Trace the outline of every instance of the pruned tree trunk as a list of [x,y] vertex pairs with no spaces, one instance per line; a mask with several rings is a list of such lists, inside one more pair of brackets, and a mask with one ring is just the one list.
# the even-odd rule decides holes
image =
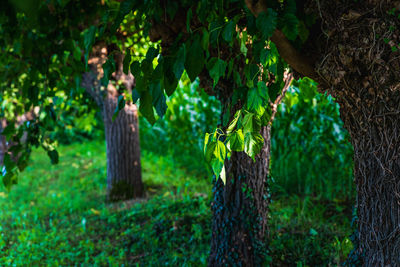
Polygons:
[[[88,60],[92,71],[84,74],[82,85],[93,98],[101,109],[103,117],[105,130],[107,153],[107,201],[114,201],[125,200],[144,196],[144,189],[142,181],[140,155],[139,129],[137,108],[134,104],[127,102],[122,110],[120,110],[114,121],[112,119],[118,103],[118,98],[121,94],[111,81],[103,91],[100,85],[100,80],[103,75],[102,68],[107,56],[107,48],[103,45],[94,46],[94,55]],[[115,53],[116,71],[112,76],[115,81],[121,81],[127,90],[130,91],[134,85],[134,79],[132,75],[125,75],[122,70],[122,65],[123,57],[122,53]],[[103,97],[104,93],[107,96]]]
[[231,158],[225,165],[227,177],[225,186],[220,178],[215,181],[213,190],[214,196],[212,207],[213,212],[211,249],[209,261],[209,266],[262,266],[263,261],[267,251],[265,242],[268,233],[267,224],[269,199],[268,184],[271,127],[267,126],[262,129],[262,134],[264,138],[264,146],[261,153],[256,156],[255,162],[243,152],[234,152]]
[[109,201],[115,201],[141,197],[143,196],[144,192],[141,173],[140,154],[139,132],[137,108],[135,104],[126,104],[125,108],[120,111],[116,119],[112,122],[112,118],[117,104],[117,97],[108,96],[104,101],[103,112],[104,119],[107,150],[107,193]]

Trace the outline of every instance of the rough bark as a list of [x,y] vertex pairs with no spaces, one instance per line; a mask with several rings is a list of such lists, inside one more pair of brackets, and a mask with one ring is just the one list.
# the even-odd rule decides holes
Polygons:
[[351,139],[354,149],[354,175],[357,190],[358,242],[358,247],[349,259],[357,261],[365,266],[400,266],[400,140],[400,121],[399,112],[388,112],[388,108],[399,109],[400,97],[399,91],[387,95],[392,99],[389,104],[383,99],[377,100],[372,111],[368,105],[361,104],[350,113],[342,113],[342,117],[351,135]]
[[[226,178],[226,184],[225,186],[220,178],[214,181],[212,211],[213,210],[211,247],[208,266],[263,266],[268,251],[266,243],[268,236],[268,225],[269,189],[268,185],[270,156],[271,134],[271,126],[279,105],[283,99],[285,94],[293,79],[292,74],[287,74],[285,78],[285,85],[281,93],[272,104],[272,112],[269,124],[261,129],[261,134],[264,139],[264,145],[260,153],[256,156],[254,162],[249,156],[243,152],[233,152],[231,158],[225,162]],[[229,102],[229,97],[223,97],[219,96],[223,107],[226,107]],[[230,110],[231,114],[235,114],[236,110]],[[239,109],[240,105],[235,108]],[[223,111],[227,112],[228,108]]]
[[[104,45],[99,45],[94,47],[94,52],[89,61],[91,68],[91,72],[85,73],[83,79],[82,85],[93,98],[101,109],[104,122],[107,151],[107,200],[112,201],[126,200],[128,199],[142,197],[144,194],[141,172],[139,131],[137,107],[134,104],[127,102],[125,106],[119,113],[113,122],[112,118],[118,103],[118,97],[121,93],[116,88],[111,81],[105,90],[100,87],[100,80],[103,74],[102,67],[107,57],[107,50]],[[116,81],[121,81],[127,90],[131,90],[134,85],[134,80],[132,75],[125,75],[122,70],[123,55],[120,53],[115,53],[115,59],[117,68],[116,72],[112,74],[112,79]],[[104,93],[107,96],[103,97]]]
[[117,97],[108,96],[104,101],[103,110],[107,151],[107,184],[108,200],[113,201],[142,197],[144,192],[141,173],[139,133],[137,107],[133,104],[126,104],[125,108],[120,111],[116,119],[112,122],[112,118],[117,104]]
[[212,207],[213,214],[212,229],[212,238],[209,262],[209,266],[261,266],[266,254],[266,236],[268,232],[267,223],[269,199],[268,192],[268,181],[270,150],[270,126],[262,128],[262,134],[265,141],[262,151],[254,161],[243,152],[234,152],[231,158],[225,165],[227,177],[226,185],[225,186],[220,178],[215,181],[213,190],[214,196]]
[[400,146],[400,59],[398,50],[400,41],[400,21],[398,17],[400,6],[400,1],[379,0],[369,0],[362,3],[349,0],[325,0],[317,1],[312,0],[305,6],[320,17],[321,29],[319,36],[311,36],[315,47],[314,52],[319,52],[321,58],[317,63],[317,70],[331,86],[324,89],[334,96],[340,105],[340,112],[345,128],[349,131],[354,149],[354,175],[357,191],[357,227],[355,248],[348,261],[358,266],[400,266],[400,162],[399,158]]

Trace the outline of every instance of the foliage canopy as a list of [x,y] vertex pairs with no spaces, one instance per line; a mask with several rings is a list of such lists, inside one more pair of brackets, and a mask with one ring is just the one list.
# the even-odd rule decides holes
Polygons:
[[[34,121],[28,122],[16,130],[12,122],[2,133],[10,140],[24,131],[28,133],[28,143],[19,144],[18,152],[27,152],[15,163],[9,159],[5,161],[4,180],[8,185],[16,181],[15,174],[26,166],[31,145],[44,146],[51,155],[56,155],[50,141],[46,139],[46,132],[52,129],[57,119],[54,114],[60,90],[66,97],[75,98],[85,93],[81,85],[82,72],[87,71],[87,61],[93,45],[101,41],[116,48],[109,53],[107,62],[103,65],[104,75],[101,82],[106,87],[115,68],[113,53],[119,50],[125,53],[124,72],[134,74],[136,86],[131,95],[125,94],[118,105],[121,110],[126,100],[139,101],[141,114],[152,124],[166,113],[166,98],[174,93],[182,76],[185,71],[192,82],[199,78],[200,84],[208,94],[216,96],[223,104],[222,122],[214,132],[205,136],[205,155],[217,177],[223,170],[223,164],[232,151],[244,151],[253,158],[259,153],[264,141],[259,130],[270,123],[274,101],[284,86],[288,67],[279,55],[277,48],[271,39],[277,29],[281,29],[287,38],[299,47],[307,38],[309,26],[313,23],[311,19],[298,14],[295,0],[267,1],[269,8],[258,14],[252,14],[251,1],[231,0],[209,1],[133,0],[119,1],[107,0],[97,1],[57,0],[41,1],[31,0],[23,2],[16,0],[3,1],[5,8],[0,11],[0,27],[1,63],[0,70],[2,101],[16,96],[19,104],[16,113],[21,114],[36,106],[40,106],[40,116]],[[136,52],[135,45],[141,38],[150,38],[154,43],[143,56]],[[6,109],[3,104],[1,111],[5,115]]]

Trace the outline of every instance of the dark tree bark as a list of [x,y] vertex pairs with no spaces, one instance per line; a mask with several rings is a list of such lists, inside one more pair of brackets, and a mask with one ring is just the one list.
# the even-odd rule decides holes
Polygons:
[[[271,135],[271,126],[277,111],[277,107],[281,103],[286,92],[293,79],[292,75],[288,74],[285,79],[286,83],[281,93],[272,104],[272,113],[269,125],[262,128],[260,133],[264,139],[264,145],[260,153],[256,156],[254,161],[245,152],[233,152],[231,158],[225,162],[226,178],[226,185],[224,185],[221,179],[216,179],[213,188],[213,197],[212,209],[213,213],[212,226],[212,234],[211,247],[208,266],[263,266],[268,251],[266,243],[268,236],[269,188],[268,184],[269,180],[269,174]],[[229,90],[228,94],[223,97],[219,97],[224,108],[229,104]],[[236,110],[231,110],[230,113],[235,114]],[[229,109],[223,108],[224,112]],[[232,88],[229,85],[225,88]],[[236,109],[241,108],[237,105]]]
[[214,195],[212,206],[213,215],[212,226],[212,238],[209,262],[209,266],[261,266],[266,254],[267,221],[269,200],[268,183],[270,148],[270,133],[271,127],[267,126],[262,129],[262,134],[264,138],[264,146],[261,153],[256,156],[255,162],[243,152],[234,152],[230,160],[225,164],[227,181],[225,186],[221,179],[217,179],[214,183],[213,191]]
[[[116,88],[111,81],[106,89],[102,90],[100,84],[100,79],[102,76],[102,65],[105,61],[107,56],[107,50],[103,45],[95,46],[93,54],[89,61],[91,68],[91,72],[84,74],[82,85],[93,98],[96,102],[102,111],[105,129],[107,152],[107,200],[114,201],[125,200],[144,196],[144,189],[142,181],[140,155],[139,129],[137,108],[134,104],[127,102],[125,106],[118,114],[113,122],[112,118],[118,103],[118,97],[121,93]],[[131,90],[134,85],[134,79],[132,75],[125,75],[122,70],[123,55],[120,53],[114,53],[117,70],[112,76],[112,80],[121,81],[127,90]]]
[[[299,55],[286,39],[275,32],[271,40],[276,43],[282,57],[300,74],[311,77],[320,83],[320,89],[333,95],[340,106],[340,112],[345,128],[349,131],[354,149],[354,176],[357,189],[357,227],[355,247],[348,260],[349,265],[355,266],[400,266],[400,162],[399,158],[400,146],[400,131],[399,127],[400,117],[400,63],[399,48],[400,38],[399,1],[383,0],[354,1],[349,0],[310,0],[306,1],[297,1],[307,15],[315,16],[319,19],[311,31],[311,35],[303,50],[308,57],[315,60],[314,71],[310,70],[310,63]],[[249,7],[255,14],[267,9],[266,0],[246,1]],[[289,54],[298,55],[290,58]]]
[[399,127],[400,117],[400,60],[399,53],[400,33],[400,21],[398,17],[400,6],[399,1],[381,0],[368,0],[361,3],[349,0],[309,0],[305,6],[305,11],[319,16],[320,31],[313,32],[305,49],[313,52],[316,59],[315,71],[323,82],[321,90],[327,91],[335,97],[340,106],[340,112],[345,128],[349,131],[354,149],[354,175],[357,191],[357,226],[355,247],[348,259],[348,263],[359,266],[400,266],[400,131]]
[[[351,139],[354,149],[354,175],[357,191],[357,200],[358,246],[350,259],[362,262],[364,266],[400,266],[400,143],[400,118],[399,114],[400,93],[383,90],[384,99],[375,99],[373,111],[369,105],[360,104],[348,112],[350,108],[342,103],[343,110],[347,110],[341,114],[345,126],[351,134]],[[391,99],[388,103],[385,98]]]

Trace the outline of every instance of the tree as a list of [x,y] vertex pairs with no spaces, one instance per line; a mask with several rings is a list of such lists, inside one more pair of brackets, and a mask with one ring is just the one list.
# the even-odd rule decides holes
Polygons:
[[[140,112],[153,124],[156,119],[153,107],[160,118],[166,111],[165,98],[173,93],[185,69],[192,82],[198,77],[205,91],[216,96],[222,103],[223,113],[219,127],[212,133],[206,136],[205,155],[212,167],[216,178],[214,189],[213,249],[210,255],[209,265],[260,265],[264,262],[268,205],[268,173],[270,125],[283,88],[290,84],[290,75],[285,75],[285,63],[279,59],[276,47],[268,39],[278,23],[278,13],[271,9],[256,20],[246,9],[243,1],[151,1],[145,5],[140,1],[125,1],[120,4],[118,9],[110,9],[102,14],[104,8],[88,7],[78,1],[70,1],[64,6],[56,2],[47,5],[41,5],[40,11],[52,17],[53,13],[62,16],[62,10],[89,10],[95,20],[101,17],[102,21],[84,30],[82,41],[86,59],[96,39],[111,38],[116,35],[115,31],[126,15],[135,10],[135,23],[143,26],[143,31],[154,41],[161,40],[161,52],[158,46],[150,47],[145,57],[127,65],[126,69],[131,71],[136,80],[135,94],[140,100]],[[68,49],[77,50],[76,40],[82,40],[77,35],[58,41],[61,46],[55,52],[48,43],[40,44],[42,50],[51,49],[51,56],[44,58],[48,60],[55,54],[61,56]],[[75,25],[89,25],[81,22],[89,17],[77,18],[66,12],[67,30],[61,24],[55,23],[57,29],[67,33]],[[103,66],[104,70],[104,86],[108,84],[109,75],[113,67],[113,60],[110,56]],[[68,70],[74,74],[82,70],[82,66],[75,63],[81,57],[75,52],[73,64]],[[48,29],[43,25],[45,37],[54,32],[54,28]],[[281,10],[284,14],[293,17],[293,10]],[[131,62],[131,56],[126,54],[126,62]],[[47,74],[44,68],[44,77],[51,77]],[[114,15],[111,10],[119,10]]]
[[[400,7],[396,1],[368,1],[363,4],[351,1],[305,1],[301,7],[303,13],[317,20],[304,49],[311,61],[303,58],[295,49],[291,48],[277,29],[271,38],[276,44],[280,53],[294,69],[302,75],[311,77],[319,82],[321,91],[326,91],[335,97],[341,108],[340,112],[345,128],[349,131],[354,149],[354,172],[357,189],[357,227],[355,249],[348,261],[365,266],[384,266],[400,264],[398,249],[400,241],[397,231],[400,219],[398,215],[400,208],[398,199],[399,163],[397,156],[399,147],[397,131],[400,66],[398,54],[399,46],[399,37],[398,32],[400,28],[399,13]],[[267,9],[266,1],[260,1],[258,5],[251,6],[252,11],[256,14]]]
[[[137,89],[141,95],[141,106],[152,103],[159,114],[159,107],[153,101],[159,97],[150,89],[155,86],[164,88],[168,96],[172,94],[184,69],[188,73],[190,80],[200,77],[200,86],[208,93],[216,96],[221,101],[223,113],[220,125],[213,133],[206,135],[205,146],[205,156],[210,163],[217,179],[214,184],[213,219],[213,234],[209,262],[209,266],[234,265],[245,265],[254,266],[261,265],[265,259],[268,209],[268,189],[270,128],[274,113],[283,93],[291,82],[291,75],[284,76],[284,64],[279,60],[275,47],[267,47],[268,32],[260,34],[255,31],[256,26],[252,15],[247,18],[253,22],[251,32],[257,45],[252,45],[248,38],[247,23],[242,12],[244,3],[226,3],[220,4],[212,2],[182,2],[178,4],[155,2],[151,8],[127,0],[127,5],[132,5],[126,10],[135,9],[139,16],[146,15],[150,22],[149,35],[153,42],[161,40],[162,52],[150,50],[145,60],[132,63],[131,69],[138,81]],[[151,120],[154,116],[153,109],[146,109],[142,114]],[[159,15],[164,5],[172,8],[167,9],[170,15],[161,17]],[[155,58],[158,53],[157,65],[153,68],[149,63]],[[276,13],[269,18],[263,18],[276,24]],[[271,55],[267,62],[267,54]],[[196,10],[197,14],[191,11]]]
[[[144,196],[144,191],[141,172],[140,153],[139,130],[137,109],[136,105],[130,101],[126,104],[123,93],[124,89],[117,90],[118,84],[109,83],[105,92],[106,96],[104,98],[101,84],[101,79],[104,74],[101,67],[105,63],[107,55],[107,48],[103,45],[98,45],[94,47],[94,56],[90,56],[89,63],[91,71],[84,74],[83,78],[82,85],[93,98],[101,110],[104,121],[107,150],[107,198],[111,201],[122,200]],[[132,75],[126,75],[123,71],[123,54],[117,51],[114,55],[116,67],[116,71],[112,74],[117,83],[122,82],[126,91],[131,92],[134,85],[134,79]]]
[[[23,5],[17,1],[4,1],[8,18],[3,21],[1,30],[5,33],[3,39],[5,56],[3,60],[5,65],[14,65],[16,72],[10,73],[7,68],[3,70],[4,80],[3,88],[9,86],[14,88],[21,96],[17,101],[22,107],[20,113],[34,105],[39,107],[47,116],[29,121],[33,125],[39,126],[34,128],[41,131],[35,136],[31,135],[30,142],[26,143],[23,160],[29,157],[30,146],[42,144],[43,148],[48,149],[48,139],[43,138],[48,130],[52,129],[57,122],[54,110],[57,106],[57,91],[63,93],[72,98],[80,99],[85,95],[80,86],[81,77],[89,60],[92,71],[85,73],[82,84],[86,91],[96,102],[103,115],[106,132],[107,154],[107,195],[109,200],[113,201],[143,196],[144,192],[141,177],[140,152],[137,109],[124,95],[132,91],[134,80],[132,75],[123,74],[123,56],[118,50],[124,49],[124,45],[128,38],[119,36],[114,42],[104,37],[100,43],[108,43],[113,49],[111,56],[118,68],[116,72],[110,69],[104,78],[102,68],[106,60],[105,55],[101,55],[101,50],[106,47],[97,47],[98,58],[88,58],[94,41],[96,28],[92,26],[81,35],[79,30],[84,29],[101,15],[102,6],[97,3],[50,3],[46,5],[41,5],[33,1]],[[25,162],[18,162],[5,161],[5,172],[9,177],[4,177],[3,182],[9,187],[11,179],[16,181],[16,174],[24,168]],[[36,36],[25,37],[24,31],[41,32],[41,37],[59,35],[57,46],[43,40],[37,42]],[[49,157],[58,158],[54,146],[50,146]],[[21,43],[30,49],[18,50],[14,49],[13,45]],[[17,134],[13,135],[17,129],[8,129],[8,140],[13,136],[17,138]],[[8,142],[7,149],[14,150],[18,142]],[[24,58],[23,64],[15,64],[15,57]],[[77,16],[71,13],[76,7],[83,13]],[[133,28],[125,25],[122,30],[129,31]],[[36,43],[36,50],[32,52],[32,43]],[[44,55],[40,60],[36,58],[38,54]],[[18,19],[17,13],[26,15]],[[27,78],[17,80],[19,75]],[[56,20],[65,22],[57,25]],[[117,82],[108,83],[110,78]],[[49,29],[49,22],[55,27]],[[28,11],[29,6],[34,9]],[[102,86],[108,89],[103,91]],[[43,17],[39,17],[42,11]]]
[[[253,178],[262,152],[265,161],[264,137],[271,121],[275,102],[285,85],[285,71],[289,65],[298,76],[307,76],[318,82],[321,90],[332,94],[341,106],[341,116],[350,134],[355,153],[355,179],[357,187],[358,243],[354,253],[364,266],[399,265],[398,250],[400,238],[397,232],[399,223],[398,180],[398,128],[399,68],[399,5],[393,1],[366,1],[362,4],[354,0],[286,1],[261,0],[191,1],[154,0],[146,1],[127,0],[118,4],[112,1],[102,6],[98,5],[94,10],[82,8],[83,2],[69,0],[64,7],[54,1],[39,9],[46,14],[64,9],[93,11],[101,21],[85,31],[84,46],[87,54],[96,37],[115,36],[115,30],[127,14],[134,10],[136,23],[143,26],[143,33],[155,41],[161,40],[161,51],[156,47],[151,47],[144,58],[134,61],[129,67],[136,80],[136,92],[140,101],[139,111],[153,124],[156,118],[153,107],[161,118],[165,112],[165,93],[168,97],[173,93],[184,70],[192,81],[199,78],[203,88],[223,102],[223,115],[219,126],[213,133],[206,135],[205,154],[217,178],[214,190],[214,223],[213,250],[210,257],[210,265],[259,265],[263,261],[264,241],[266,202],[257,202],[255,195],[268,198],[265,183]],[[259,169],[264,182],[267,169]],[[25,7],[25,14],[34,13]],[[66,39],[78,40],[76,35]],[[34,70],[41,70],[41,66],[35,66]],[[4,50],[11,51],[9,44]]]

